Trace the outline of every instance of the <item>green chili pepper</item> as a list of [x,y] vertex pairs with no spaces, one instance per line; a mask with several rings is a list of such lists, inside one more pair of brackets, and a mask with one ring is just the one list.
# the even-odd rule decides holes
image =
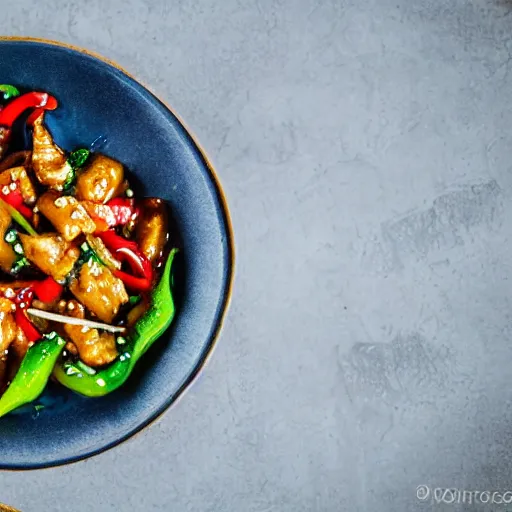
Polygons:
[[21,406],[37,399],[43,391],[51,374],[57,360],[64,347],[66,342],[54,332],[44,335],[42,339],[29,348],[14,379],[0,399],[0,417],[1,417]]
[[140,359],[150,347],[163,333],[170,326],[175,314],[175,306],[172,294],[172,266],[179,249],[173,249],[169,255],[160,281],[153,292],[149,309],[134,326],[133,331],[128,339],[123,352],[113,363],[104,369],[96,372],[86,371],[78,364],[71,362],[58,363],[55,367],[54,376],[60,383],[76,392],[89,397],[97,397],[106,395],[123,385]]
[[3,93],[3,99],[7,101],[8,100],[20,95],[20,94],[19,90],[15,87],[11,85],[7,84],[0,84],[0,92]]

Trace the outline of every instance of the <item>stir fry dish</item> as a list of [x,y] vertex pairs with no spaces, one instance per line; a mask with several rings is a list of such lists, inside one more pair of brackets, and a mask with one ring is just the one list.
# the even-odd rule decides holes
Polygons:
[[175,304],[172,293],[173,267],[178,251],[170,242],[168,209],[165,201],[154,197],[135,198],[122,163],[93,149],[79,148],[69,153],[57,145],[45,123],[46,112],[58,108],[58,101],[48,93],[36,91],[22,93],[12,85],[0,85],[0,417],[38,398],[51,380],[82,395],[93,397],[106,395],[123,385],[142,356],[170,325],[175,315]]

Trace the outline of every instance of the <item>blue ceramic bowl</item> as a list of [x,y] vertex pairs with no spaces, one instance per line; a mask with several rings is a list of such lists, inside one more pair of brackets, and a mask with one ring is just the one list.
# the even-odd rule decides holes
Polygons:
[[51,383],[38,402],[0,419],[0,468],[27,469],[68,463],[94,454],[116,445],[147,425],[164,411],[186,388],[200,369],[212,349],[228,304],[233,276],[233,248],[229,217],[220,186],[204,154],[176,116],[143,86],[114,65],[84,51],[47,41],[0,39],[0,83],[11,83],[23,88],[45,90],[58,98],[60,108],[46,115],[46,122],[57,143],[68,150],[89,144],[102,135],[107,139],[100,151],[123,162],[139,185],[135,194],[161,197],[167,200],[182,241],[182,267],[183,283],[178,314],[170,329],[145,356],[127,385],[103,398],[87,399]]

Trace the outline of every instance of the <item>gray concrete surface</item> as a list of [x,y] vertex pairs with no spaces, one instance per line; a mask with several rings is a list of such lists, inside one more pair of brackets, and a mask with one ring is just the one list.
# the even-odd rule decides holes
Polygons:
[[[512,3],[501,0],[372,0],[368,1],[202,0],[171,2],[163,0],[1,1],[1,33],[47,37],[85,46],[119,62],[177,109],[212,156],[228,195],[236,232],[238,264],[234,298],[219,346],[200,379],[163,419],[130,441],[99,456],[70,466],[26,473],[0,472],[0,500],[27,512],[58,511],[301,512],[463,510],[507,510],[496,494],[511,491],[512,433],[512,306],[510,287],[512,275]],[[431,487],[426,501],[416,497],[419,484]],[[436,491],[435,487],[460,489],[459,498]],[[476,497],[462,491],[490,491]]]

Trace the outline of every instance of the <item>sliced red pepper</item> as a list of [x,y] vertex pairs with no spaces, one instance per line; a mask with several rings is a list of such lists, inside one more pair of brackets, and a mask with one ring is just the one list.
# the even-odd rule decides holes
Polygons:
[[152,283],[149,279],[142,277],[136,277],[132,275],[125,272],[119,270],[115,270],[114,275],[123,281],[127,288],[134,291],[141,291],[139,292],[150,291]]
[[153,271],[151,263],[145,255],[141,251],[136,242],[128,240],[123,237],[116,234],[112,229],[98,234],[98,237],[101,238],[105,245],[119,260],[127,262],[135,276],[119,270],[114,271],[114,275],[123,281],[126,286],[132,290],[137,291],[148,291],[151,287],[153,276]]
[[37,108],[28,117],[26,122],[28,126],[33,126],[34,122],[43,114],[45,109],[43,108]]
[[39,340],[42,336],[37,329],[28,318],[26,312],[18,307],[15,312],[15,321],[18,326],[22,329],[25,335],[31,342],[35,342]]
[[17,182],[15,182],[17,187],[14,191],[9,189],[9,193],[5,194],[2,190],[2,194],[0,197],[19,212],[26,218],[29,220],[32,220],[33,214],[32,210],[24,204],[22,195]]
[[131,269],[137,274],[141,276],[149,278],[152,277],[152,269],[151,262],[142,254],[138,251],[134,251],[128,248],[119,248],[115,253],[117,259],[123,262],[127,262]]
[[47,93],[34,91],[19,96],[14,99],[0,111],[0,160],[4,157],[9,148],[12,126],[17,118],[26,110],[31,108],[35,108],[47,110],[54,110],[58,105],[57,99]]
[[59,299],[64,291],[64,287],[57,282],[50,276],[45,279],[41,281],[37,281],[33,283],[32,288],[35,294],[41,302],[49,303],[53,302]]
[[32,108],[44,108],[44,110],[53,110],[57,108],[58,104],[57,100],[52,96],[47,93],[34,91],[19,96],[12,101],[0,111],[0,125],[11,128],[15,120],[26,110]]
[[24,288],[15,296],[14,301],[16,308],[14,315],[16,324],[22,329],[26,337],[32,342],[37,341],[42,337],[38,330],[29,319],[25,310],[31,307],[35,294],[41,301],[49,303],[59,299],[64,289],[64,288],[51,277],[49,277],[41,281],[34,281]]
[[141,254],[139,247],[137,243],[131,240],[127,240],[127,239],[119,235],[113,230],[109,230],[96,235],[101,238],[105,245],[111,252],[115,252],[121,248],[127,248],[133,251],[133,252]]
[[21,290],[14,299],[14,303],[16,304],[16,309],[14,315],[16,324],[21,328],[26,336],[30,341],[34,342],[40,339],[41,335],[37,329],[32,323],[27,316],[25,309],[31,306],[34,294],[32,288],[28,287]]

